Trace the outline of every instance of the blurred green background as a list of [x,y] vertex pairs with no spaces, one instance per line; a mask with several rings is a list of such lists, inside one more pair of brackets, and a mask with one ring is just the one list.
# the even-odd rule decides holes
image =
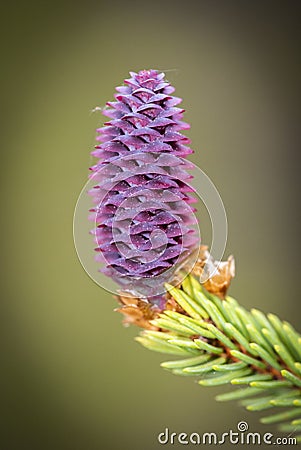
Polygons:
[[[138,329],[121,327],[121,316],[112,311],[116,304],[109,294],[92,282],[79,263],[73,244],[72,221],[76,200],[86,180],[97,126],[103,123],[101,113],[90,113],[95,106],[102,106],[113,97],[115,86],[120,85],[130,70],[157,68],[165,71],[187,111],[185,118],[192,125],[189,132],[195,152],[191,159],[211,177],[223,198],[228,215],[229,233],[226,255],[235,254],[237,273],[230,293],[246,306],[276,313],[300,328],[299,222],[300,155],[298,135],[300,80],[300,1],[209,1],[95,2],[35,2],[5,2],[2,8],[2,168],[1,178],[2,216],[2,326],[4,349],[2,356],[3,393],[1,397],[1,450],[65,450],[158,449],[157,435],[167,427],[176,432],[222,432],[235,429],[238,421],[247,420],[252,431],[269,431],[277,434],[276,428],[258,425],[258,416],[231,404],[217,404],[213,396],[224,389],[201,388],[192,379],[173,376],[158,366],[167,357],[148,351],[133,341]],[[208,222],[205,218],[201,228],[204,241],[210,237]]]

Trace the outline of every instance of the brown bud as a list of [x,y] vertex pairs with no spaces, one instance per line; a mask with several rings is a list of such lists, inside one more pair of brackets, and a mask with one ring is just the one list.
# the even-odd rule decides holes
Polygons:
[[128,325],[133,324],[145,329],[154,330],[158,330],[158,328],[150,324],[150,320],[153,320],[161,312],[158,307],[149,303],[145,300],[126,294],[120,293],[118,299],[122,305],[120,308],[116,308],[116,312],[117,311],[124,315],[123,324]]
[[[197,277],[207,291],[217,296],[222,299],[224,299],[231,282],[231,281],[235,274],[235,263],[233,255],[229,256],[228,260],[219,262],[215,261],[209,252],[207,246],[201,246],[198,259],[192,271],[192,274]],[[214,274],[209,278],[202,282],[202,279],[208,270],[208,269],[213,270]]]

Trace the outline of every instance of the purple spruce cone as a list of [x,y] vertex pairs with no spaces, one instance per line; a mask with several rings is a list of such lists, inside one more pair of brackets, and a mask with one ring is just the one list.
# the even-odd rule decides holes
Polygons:
[[103,111],[104,115],[110,118],[98,132],[97,139],[100,143],[92,153],[99,160],[91,169],[91,177],[98,182],[88,193],[93,196],[94,207],[90,219],[94,221],[96,227],[91,231],[95,236],[97,255],[96,259],[106,265],[101,271],[125,287],[133,289],[133,280],[143,282],[146,286],[150,279],[156,279],[156,285],[164,282],[198,245],[199,238],[193,226],[196,222],[194,214],[195,209],[190,205],[197,200],[189,194],[194,191],[187,183],[192,176],[186,171],[194,166],[183,158],[193,152],[187,145],[191,141],[178,131],[188,129],[189,125],[182,121],[183,109],[176,107],[182,100],[171,95],[175,90],[164,78],[164,74],[154,70],[143,70],[138,73],[130,72],[131,78],[125,80],[125,86],[117,87],[116,102],[107,102],[108,108]]

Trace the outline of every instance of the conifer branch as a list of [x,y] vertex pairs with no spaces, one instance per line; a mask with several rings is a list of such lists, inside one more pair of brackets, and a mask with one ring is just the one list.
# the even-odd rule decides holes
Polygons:
[[[102,113],[110,119],[98,131],[96,149],[91,153],[98,161],[90,168],[92,187],[88,192],[94,202],[89,219],[95,223],[91,231],[96,245],[96,259],[100,266],[100,271],[115,281],[120,288],[117,292],[120,305],[118,309],[125,317],[124,321],[144,328],[137,340],[151,350],[184,357],[183,359],[162,363],[162,367],[175,374],[198,377],[200,386],[213,386],[231,384],[243,387],[217,396],[218,401],[238,400],[250,411],[272,410],[260,420],[264,423],[279,423],[284,431],[301,431],[301,338],[291,325],[272,314],[266,315],[254,308],[249,312],[226,293],[234,273],[234,260],[231,255],[225,262],[214,261],[206,246],[200,244],[200,238],[196,228],[194,188],[189,184],[192,177],[188,171],[197,168],[185,158],[194,151],[189,147],[190,140],[181,132],[190,127],[183,119],[184,108],[179,107],[181,99],[172,95],[175,89],[165,78],[164,73],[151,69],[132,72],[123,85],[116,88],[115,101],[108,102]],[[204,273],[203,285],[198,281]]]
[[[135,339],[148,349],[168,354],[181,356],[186,358],[161,363],[162,367],[177,375],[198,377],[200,386],[234,385],[243,387],[217,396],[218,401],[238,400],[247,410],[254,411],[270,410],[268,414],[261,418],[261,422],[265,424],[278,423],[280,431],[291,432],[301,432],[301,337],[288,322],[283,322],[276,316],[272,314],[267,315],[256,309],[248,311],[234,299],[228,296],[223,300],[204,289],[194,276],[190,275],[177,288],[167,284],[168,293],[184,312],[165,310],[150,322],[155,330],[145,330]],[[296,438],[301,442],[301,434]]]

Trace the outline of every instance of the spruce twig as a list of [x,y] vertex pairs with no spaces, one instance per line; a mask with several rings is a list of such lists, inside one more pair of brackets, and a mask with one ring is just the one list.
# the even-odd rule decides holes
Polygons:
[[[269,414],[262,417],[261,422],[265,424],[278,423],[280,431],[301,432],[301,360],[300,335],[291,325],[272,314],[266,315],[257,310],[248,311],[230,297],[222,299],[206,291],[193,275],[189,275],[178,288],[167,284],[168,293],[182,309],[182,313],[166,310],[150,321],[151,325],[159,331],[145,330],[135,339],[149,349],[160,352],[183,356],[187,358],[163,362],[161,366],[177,375],[198,377],[200,386],[240,385],[240,388],[217,396],[218,401],[238,400],[248,411],[262,411],[269,410]],[[295,438],[301,442],[301,434]]]
[[[172,95],[175,89],[158,70],[130,71],[130,78],[125,80],[124,85],[116,88],[115,101],[108,102],[103,114],[110,119],[98,131],[96,149],[91,153],[99,160],[91,168],[91,181],[96,184],[88,191],[94,201],[89,218],[94,222],[92,233],[96,245],[97,261],[102,265],[101,272],[113,279],[122,289],[118,290],[119,310],[125,317],[124,323],[137,325],[145,329],[137,339],[142,345],[152,350],[183,357],[178,360],[163,363],[162,367],[179,375],[198,377],[200,385],[209,386],[228,384],[243,386],[216,397],[219,401],[238,400],[250,411],[271,411],[260,420],[264,423],[279,423],[282,431],[301,431],[301,337],[291,325],[272,314],[266,315],[255,309],[248,311],[226,293],[234,273],[234,259],[231,255],[226,262],[215,262],[206,246],[201,245],[195,225],[193,188],[189,184],[192,175],[187,171],[195,167],[185,158],[193,152],[189,146],[190,140],[180,132],[190,127],[182,120],[184,110],[179,107],[181,99]],[[197,280],[203,273],[207,277],[201,285]],[[165,295],[164,285],[167,281],[177,286],[166,285],[169,294]]]

